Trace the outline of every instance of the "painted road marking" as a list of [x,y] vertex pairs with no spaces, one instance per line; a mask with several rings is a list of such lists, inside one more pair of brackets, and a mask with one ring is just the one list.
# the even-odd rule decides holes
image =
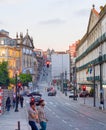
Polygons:
[[64,120],[61,120],[66,124],[68,123]]
[[72,110],[70,110],[74,113],[78,113],[76,111]]
[[99,123],[99,124],[104,125],[106,125],[104,123],[100,122]]
[[75,128],[75,130],[81,130],[79,128]]
[[51,104],[53,104],[53,102],[48,102]]
[[70,106],[70,104],[66,102],[65,104],[69,106]]
[[73,125],[69,124],[70,127],[73,127],[71,126]]
[[60,116],[56,115],[56,118],[60,118]]
[[51,109],[46,106],[46,110],[47,108],[49,111],[53,111]]
[[80,114],[81,117],[86,117],[84,115]]
[[51,113],[55,114],[57,113],[53,112]]
[[55,103],[53,106],[56,107]]
[[94,119],[89,118],[87,119],[92,121]]

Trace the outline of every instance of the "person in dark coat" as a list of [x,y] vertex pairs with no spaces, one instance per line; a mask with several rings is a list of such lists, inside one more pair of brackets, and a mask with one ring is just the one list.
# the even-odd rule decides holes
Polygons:
[[13,108],[15,108],[16,102],[16,98],[14,96],[13,98]]
[[11,103],[10,97],[7,97],[6,103],[6,107],[7,111],[10,111]]
[[23,96],[20,96],[20,102],[21,108],[23,108],[23,104],[24,100]]

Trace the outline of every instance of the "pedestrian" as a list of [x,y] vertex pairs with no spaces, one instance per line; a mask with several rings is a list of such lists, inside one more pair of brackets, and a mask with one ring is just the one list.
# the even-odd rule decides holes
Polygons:
[[38,110],[38,115],[41,128],[40,130],[46,130],[47,125],[47,121],[48,121],[46,117],[44,109],[45,103],[43,99],[41,101],[40,99]]
[[23,105],[24,99],[22,95],[20,95],[20,103],[22,109],[23,107]]
[[13,108],[15,108],[16,100],[15,96],[14,98],[13,96],[13,103],[12,101]]
[[35,102],[30,102],[30,107],[28,111],[28,115],[29,125],[31,126],[31,130],[38,130],[38,128],[36,124],[39,122],[38,117],[38,111],[37,111]]
[[10,97],[7,97],[6,102],[6,107],[7,111],[10,111],[11,103]]

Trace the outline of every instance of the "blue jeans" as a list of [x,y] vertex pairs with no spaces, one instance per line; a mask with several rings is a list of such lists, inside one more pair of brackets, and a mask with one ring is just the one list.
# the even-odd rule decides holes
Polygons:
[[43,122],[40,122],[41,129],[39,130],[46,130],[46,127],[47,123],[42,121]]
[[7,111],[10,111],[10,106],[7,106]]
[[32,130],[38,130],[38,129],[35,122],[33,121],[29,121],[29,125],[30,125]]

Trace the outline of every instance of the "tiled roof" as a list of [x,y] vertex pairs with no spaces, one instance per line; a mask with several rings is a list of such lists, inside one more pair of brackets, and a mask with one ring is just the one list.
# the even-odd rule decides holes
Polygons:
[[92,9],[93,13],[98,16],[99,16],[99,12],[98,14],[97,10],[94,9],[96,8]]

